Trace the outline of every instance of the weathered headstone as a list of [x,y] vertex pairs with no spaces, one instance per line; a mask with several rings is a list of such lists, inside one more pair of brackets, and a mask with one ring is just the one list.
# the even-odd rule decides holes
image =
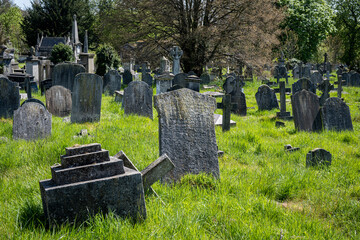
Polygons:
[[123,84],[127,85],[131,82],[133,81],[133,75],[130,70],[125,70],[123,74]]
[[325,150],[320,148],[316,148],[316,149],[309,151],[306,156],[306,167],[316,166],[323,165],[329,166],[331,165],[332,157],[331,153]]
[[315,70],[317,71],[312,71],[311,75],[310,76],[310,81],[315,85],[316,85],[322,82],[323,78],[322,74],[319,71]]
[[159,93],[167,92],[172,86],[172,80],[174,77],[174,75],[173,74],[169,72],[165,72],[165,73],[161,75],[156,78],[156,94],[161,94]]
[[48,112],[44,106],[38,103],[34,102],[28,102],[22,106],[14,112],[13,127],[13,140],[21,139],[30,140],[34,140],[47,137],[51,135],[51,129],[52,115]]
[[204,73],[200,76],[201,80],[201,84],[209,84],[211,80],[210,79],[210,75],[208,73]]
[[86,72],[86,70],[84,66],[79,64],[71,63],[61,63],[56,65],[52,71],[52,84],[53,86],[58,85],[60,85],[70,90],[71,91],[73,91],[73,87],[75,79],[75,77],[77,74]]
[[6,77],[4,75],[0,75],[0,118],[11,118],[13,115],[15,110],[19,108],[20,106],[20,98],[19,87],[18,83],[15,83],[11,81]]
[[223,85],[223,87],[226,93],[231,95],[231,102],[233,106],[232,111],[233,113],[238,114],[241,116],[246,116],[247,112],[246,98],[244,93],[242,92],[242,88],[244,84],[239,78],[235,78],[231,76],[229,77],[228,77]]
[[194,91],[200,92],[198,91],[200,91],[200,87],[201,79],[195,75],[188,75],[185,79],[186,83],[186,87]]
[[112,96],[112,94],[113,96],[115,91],[119,91],[121,88],[121,76],[117,70],[111,70],[104,75],[103,88],[103,92]]
[[149,117],[149,118],[153,119],[153,113],[152,102],[153,90],[149,86],[149,85],[144,82],[140,81],[134,81],[129,84],[127,88],[124,89],[124,95],[122,107],[124,108],[124,114],[133,114],[141,116]]
[[298,92],[304,89],[312,92],[316,94],[316,85],[311,82],[308,78],[301,78],[293,84],[292,85],[292,93],[293,95]]
[[323,106],[327,98],[328,99],[330,96],[330,91],[334,89],[334,87],[330,82],[329,80],[324,80],[324,81],[320,83],[318,87],[321,92],[322,90],[322,94],[319,100],[320,106]]
[[323,106],[322,111],[322,115],[324,127],[327,130],[341,131],[348,130],[352,131],[353,129],[352,121],[349,107],[340,98],[332,97],[326,100]]
[[259,110],[271,110],[275,108],[279,108],[279,107],[276,95],[274,90],[269,87],[270,86],[265,85],[261,85],[258,89],[257,93],[255,95],[256,100],[258,107]]
[[140,172],[124,167],[123,160],[114,157],[110,157],[108,151],[101,149],[101,144],[90,144],[81,146],[66,148],[66,155],[61,156],[61,165],[55,165],[51,167],[52,179],[40,181],[40,188],[44,212],[49,224],[59,224],[67,221],[71,223],[75,221],[81,222],[87,219],[89,215],[93,215],[100,212],[106,214],[110,211],[121,217],[127,217],[137,220],[146,218],[146,210],[142,180]]
[[45,95],[46,99],[46,106],[48,110],[51,114],[56,116],[63,117],[70,115],[71,111],[72,103],[72,99],[70,90],[61,86],[57,85],[52,87],[48,90],[47,90]]
[[185,88],[154,96],[155,106],[159,116],[159,139],[160,155],[167,154],[175,165],[174,169],[162,179],[165,182],[179,181],[182,176],[186,174],[198,174],[201,172],[209,173],[216,177],[220,176],[217,154],[217,148],[214,121],[214,112],[216,108],[216,102],[215,98],[207,96]]
[[293,113],[294,122],[296,130],[301,131],[318,131],[322,130],[322,122],[321,117],[319,100],[317,95],[311,92],[306,90],[302,90],[302,91],[295,93],[291,98]]
[[72,95],[71,123],[79,123],[100,121],[101,106],[102,92],[103,82],[101,77],[95,74],[87,73],[79,73],[75,78],[75,80]]
[[185,73],[180,73],[175,75],[173,80],[172,82],[172,86],[177,85],[183,88],[185,88],[187,83],[185,79],[186,79],[188,75]]
[[173,59],[173,74],[176,75],[180,73],[180,61],[182,54],[183,56],[183,51],[178,46],[174,46],[170,52],[170,54]]
[[356,72],[354,73],[352,73],[350,77],[350,86],[355,86],[359,87],[360,85],[360,74]]

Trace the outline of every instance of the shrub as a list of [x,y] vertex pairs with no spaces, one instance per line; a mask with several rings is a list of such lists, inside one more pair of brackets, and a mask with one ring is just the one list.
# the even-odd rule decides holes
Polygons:
[[61,44],[54,45],[53,50],[52,48],[50,60],[55,64],[67,61],[71,61],[74,59],[73,52],[71,46],[60,43]]
[[97,67],[96,72],[97,75],[103,76],[108,70],[113,68],[116,69],[118,68],[120,63],[120,59],[117,53],[114,48],[109,45],[104,44],[106,45],[100,45],[100,46],[96,51],[96,57],[97,55],[96,63]]

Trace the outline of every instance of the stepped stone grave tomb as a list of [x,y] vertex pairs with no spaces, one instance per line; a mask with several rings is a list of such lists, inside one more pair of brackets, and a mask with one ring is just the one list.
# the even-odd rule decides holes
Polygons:
[[52,116],[46,109],[44,105],[36,102],[27,102],[14,112],[13,125],[13,139],[16,140],[21,139],[30,140],[34,140],[47,137],[51,135],[52,124]]
[[159,141],[160,155],[167,154],[176,167],[163,178],[161,182],[168,182],[179,181],[183,175],[190,174],[198,174],[201,172],[211,174],[215,177],[220,177],[214,121],[214,112],[216,109],[216,99],[185,88],[180,89],[154,96],[155,107],[158,113],[159,119]]
[[352,121],[349,107],[339,98],[335,97],[331,97],[326,100],[324,105],[322,109],[322,115],[324,128],[327,130],[342,131],[348,130],[352,131],[353,129]]
[[331,153],[325,150],[320,148],[316,148],[316,149],[309,151],[306,156],[306,167],[316,166],[323,165],[329,166],[331,165],[332,157]]
[[291,98],[294,122],[296,130],[301,131],[322,131],[322,122],[321,118],[320,109],[319,99],[317,95],[311,92],[306,90],[302,90],[302,91],[295,93]]
[[56,85],[47,90],[45,94],[46,100],[46,106],[48,110],[51,114],[56,116],[63,117],[70,115],[71,111],[72,103],[72,98],[70,90],[59,85]]
[[279,108],[279,107],[276,95],[274,90],[269,87],[270,86],[265,85],[261,85],[258,89],[257,93],[255,95],[256,100],[258,107],[259,110],[271,110],[275,108]]
[[105,214],[111,211],[121,217],[127,217],[137,220],[146,219],[146,210],[141,173],[135,170],[125,167],[123,160],[114,157],[110,157],[108,151],[101,149],[101,144],[95,143],[86,145],[66,148],[66,155],[61,156],[61,165],[55,165],[51,167],[52,179],[40,181],[41,196],[45,215],[50,224],[58,224],[66,222],[80,222],[86,220],[89,215],[93,215],[99,212]]
[[114,70],[111,70],[105,74],[103,79],[103,89],[104,93],[113,96],[115,91],[119,91],[121,88],[121,76],[118,71]]
[[153,119],[153,114],[152,101],[153,91],[151,87],[146,83],[142,81],[134,81],[129,84],[127,88],[124,89],[124,94],[122,107],[124,108],[124,114],[133,114],[141,116],[150,117],[148,118]]
[[0,118],[12,118],[14,114],[14,111],[20,107],[20,98],[19,87],[18,83],[13,82],[3,75],[0,74]]
[[60,85],[68,89],[72,92],[73,92],[73,87],[75,79],[75,77],[77,74],[86,72],[85,68],[83,65],[72,63],[61,63],[56,65],[52,71],[52,84],[53,86],[58,85]]
[[87,73],[82,73],[75,76],[74,88],[72,94],[72,99],[71,122],[76,123],[93,122],[100,121],[102,92],[103,82],[101,77],[95,74]]
[[316,85],[311,82],[308,78],[301,78],[293,84],[292,85],[292,93],[293,95],[298,92],[304,89],[312,92],[316,94]]

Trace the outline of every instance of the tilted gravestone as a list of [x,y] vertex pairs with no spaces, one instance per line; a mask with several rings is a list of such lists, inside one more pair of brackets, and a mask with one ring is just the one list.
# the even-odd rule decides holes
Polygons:
[[45,94],[46,100],[46,106],[49,112],[54,115],[56,116],[63,117],[70,115],[71,111],[72,103],[72,99],[70,90],[61,86],[57,85],[56,85],[47,90]]
[[160,155],[167,154],[173,162],[176,167],[161,180],[165,182],[179,181],[182,176],[188,174],[198,174],[201,172],[209,173],[216,177],[220,176],[217,152],[217,148],[214,121],[214,112],[216,108],[216,102],[215,98],[204,95],[189,89],[185,88],[157,95],[154,97],[155,105],[159,118],[159,139]]
[[265,85],[261,85],[258,89],[257,93],[255,95],[256,100],[259,110],[271,110],[275,108],[279,108],[279,107],[276,95],[274,90],[269,87],[270,86]]
[[322,165],[329,166],[331,165],[332,157],[331,153],[325,150],[320,148],[316,148],[316,149],[309,151],[306,156],[306,167],[317,166]]
[[302,91],[295,93],[291,98],[294,122],[296,130],[301,131],[318,131],[322,130],[322,122],[321,118],[320,109],[319,99],[317,95],[311,92],[306,90],[302,90]]
[[353,129],[352,121],[349,108],[340,98],[332,97],[326,100],[324,105],[322,109],[322,115],[324,128],[327,130],[341,131],[348,130],[352,131]]
[[55,65],[55,66],[52,72],[52,84],[53,86],[58,85],[60,85],[70,90],[71,91],[73,91],[73,88],[75,77],[77,74],[86,72],[86,70],[84,66],[79,64],[71,63],[62,63]]
[[132,81],[124,91],[123,102],[122,106],[125,114],[133,114],[141,116],[149,117],[149,118],[153,119],[153,115],[152,100],[153,92],[152,88],[150,88],[148,84],[142,81]]
[[15,83],[11,81],[6,77],[4,75],[0,75],[0,118],[11,118],[13,115],[15,110],[19,108],[20,106],[20,98],[19,87],[18,83]]
[[51,125],[52,119],[52,115],[48,112],[44,106],[38,103],[34,102],[27,102],[14,112],[13,127],[13,140],[21,139],[30,140],[34,140],[47,137],[51,135],[51,131],[52,127]]
[[80,222],[87,219],[89,215],[93,215],[99,212],[105,213],[112,212],[121,217],[127,217],[137,220],[146,218],[146,210],[142,180],[140,172],[124,167],[124,161],[114,157],[110,157],[108,151],[101,149],[101,145],[97,143],[80,146],[66,148],[66,155],[61,156],[61,165],[55,165],[51,167],[52,179],[40,181],[40,187],[44,213],[50,225],[63,223],[67,221],[71,223],[75,221]]
[[100,121],[101,106],[102,92],[103,83],[101,77],[95,74],[87,73],[79,73],[75,78],[74,86],[72,94],[72,99],[71,122],[74,123],[79,123]]
[[292,85],[292,93],[293,95],[298,92],[304,89],[312,92],[316,94],[316,85],[311,82],[308,78],[301,78],[293,84]]
[[125,70],[123,74],[123,84],[127,85],[131,83],[130,82],[134,81],[133,80],[133,76],[130,70]]
[[360,86],[360,74],[356,72],[354,74],[353,72],[350,76],[350,86],[358,86],[356,87]]
[[104,75],[103,86],[103,92],[107,94],[113,96],[115,91],[119,91],[121,88],[121,76],[118,71],[114,70],[111,70]]

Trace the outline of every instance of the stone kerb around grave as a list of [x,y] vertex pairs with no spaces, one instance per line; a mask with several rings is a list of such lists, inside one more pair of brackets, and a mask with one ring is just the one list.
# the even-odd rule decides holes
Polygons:
[[162,182],[170,182],[179,181],[183,175],[189,174],[198,174],[201,172],[211,174],[216,177],[220,177],[219,167],[217,153],[217,147],[214,120],[214,112],[216,109],[216,102],[215,98],[201,94],[189,89],[184,88],[157,95],[154,98],[154,104],[159,116],[159,139],[160,155],[167,154],[176,167],[162,179]]
[[62,63],[55,65],[55,66],[52,72],[52,85],[60,85],[68,89],[72,92],[75,79],[75,77],[77,74],[86,72],[86,70],[84,66],[80,64],[70,63]]
[[12,118],[14,114],[14,111],[20,107],[20,99],[19,86],[18,84],[11,81],[6,77],[4,75],[0,75],[0,118]]

